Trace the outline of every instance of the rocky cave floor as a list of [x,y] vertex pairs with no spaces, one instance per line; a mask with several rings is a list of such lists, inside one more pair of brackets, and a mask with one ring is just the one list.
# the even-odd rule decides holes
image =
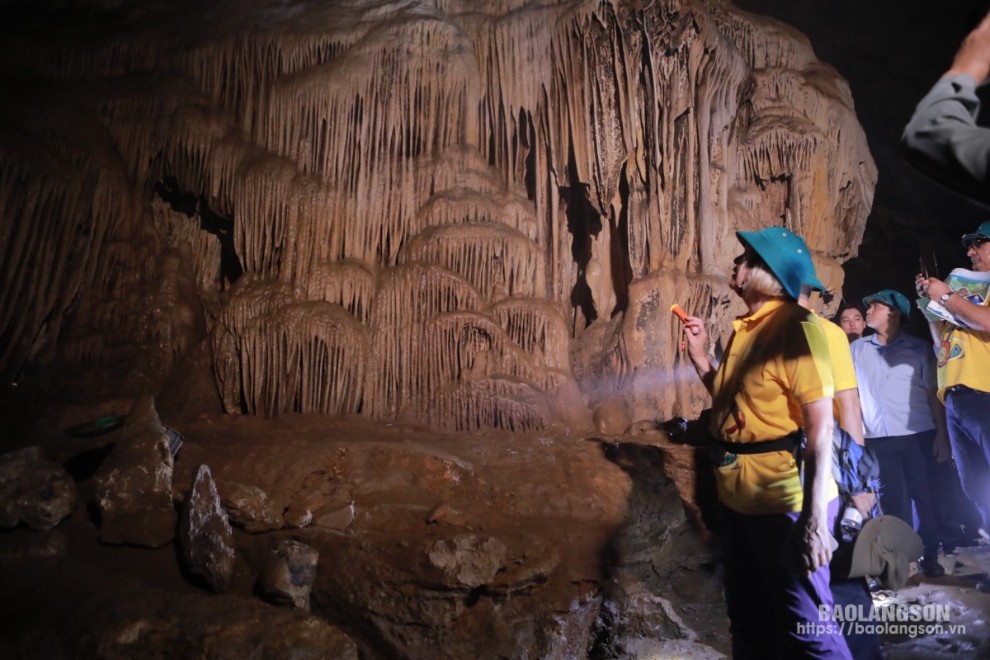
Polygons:
[[[65,428],[106,414],[126,412],[127,397],[102,397],[91,389],[85,402],[66,402],[23,386],[4,390],[0,452],[38,444],[49,458],[69,468],[81,493],[74,514],[47,532],[18,528],[0,532],[0,573],[4,595],[0,609],[0,655],[6,658],[115,657],[578,657],[587,644],[566,620],[584,607],[598,618],[603,583],[619,584],[627,600],[640,602],[626,607],[622,638],[594,652],[632,657],[721,657],[730,650],[713,549],[694,518],[694,506],[659,496],[674,484],[688,494],[695,484],[690,451],[672,444],[658,432],[611,438],[498,433],[438,433],[409,427],[297,415],[271,420],[221,415],[210,402],[194,405],[159,402],[161,420],[184,434],[171,477],[178,510],[199,465],[208,464],[219,484],[233,480],[261,485],[284,510],[306,507],[313,521],[260,534],[233,529],[237,558],[229,589],[218,595],[185,569],[175,542],[156,549],[100,544],[92,502],[92,476],[119,436],[119,430],[92,437],[67,436]],[[942,558],[947,575],[930,581],[916,573],[901,591],[875,593],[875,602],[950,604],[952,628],[917,636],[885,635],[884,644],[888,658],[990,657],[990,595],[974,589],[977,577],[990,572],[990,546],[983,544]],[[311,613],[264,603],[256,591],[258,557],[271,538],[294,538],[317,546],[321,553]],[[415,558],[420,549],[450,538],[498,541],[505,547],[497,576],[481,587],[463,568],[444,578]],[[531,609],[536,629],[516,630]],[[671,611],[653,620],[650,608]],[[364,609],[372,614],[356,615],[347,608]]]

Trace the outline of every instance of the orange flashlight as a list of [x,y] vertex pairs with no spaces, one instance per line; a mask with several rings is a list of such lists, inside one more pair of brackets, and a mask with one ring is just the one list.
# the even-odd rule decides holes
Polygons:
[[[678,304],[674,303],[669,310],[683,323],[687,321],[687,315],[683,308]],[[683,352],[686,347],[685,340],[682,338],[680,345],[680,351]],[[697,335],[698,333],[697,328],[692,328],[692,334]]]

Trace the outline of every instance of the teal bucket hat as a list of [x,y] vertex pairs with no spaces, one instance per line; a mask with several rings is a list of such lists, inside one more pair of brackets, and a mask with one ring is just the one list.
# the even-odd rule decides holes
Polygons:
[[961,241],[964,247],[968,249],[971,242],[980,239],[990,240],[990,220],[988,220],[979,225],[975,232],[963,235]]
[[907,298],[899,292],[891,289],[884,289],[876,293],[866,296],[863,300],[864,307],[869,307],[872,303],[879,302],[897,310],[905,317],[910,316],[911,306]]
[[782,284],[786,292],[796,301],[799,297],[803,285],[825,292],[825,288],[816,275],[810,251],[802,237],[782,227],[772,227],[757,231],[736,231],[737,238],[756,252]]

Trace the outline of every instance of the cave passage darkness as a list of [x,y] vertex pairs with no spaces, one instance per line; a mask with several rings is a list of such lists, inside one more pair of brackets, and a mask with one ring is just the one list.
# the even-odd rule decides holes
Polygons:
[[[845,263],[846,279],[842,293],[845,302],[861,306],[862,297],[884,288],[894,288],[910,296],[920,257],[929,258],[934,253],[944,276],[951,268],[968,266],[958,238],[990,216],[990,209],[948,190],[912,169],[903,159],[899,143],[901,133],[917,103],[950,64],[961,39],[990,8],[986,0],[969,0],[935,4],[918,0],[857,2],[850,0],[823,3],[810,0],[738,0],[734,3],[745,10],[771,16],[797,28],[808,37],[819,58],[837,69],[850,84],[859,120],[863,126],[879,171],[875,199],[858,256]],[[909,330],[925,339],[928,335],[921,317],[915,313]],[[986,94],[982,94],[984,119],[990,120]]]

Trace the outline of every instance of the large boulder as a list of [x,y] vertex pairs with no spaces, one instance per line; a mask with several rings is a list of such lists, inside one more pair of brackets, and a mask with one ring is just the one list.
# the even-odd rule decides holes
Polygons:
[[46,531],[57,525],[74,511],[79,499],[78,491],[73,480],[62,466],[47,459],[39,447],[32,446],[0,456],[0,528],[11,528],[21,524],[38,531]]
[[258,581],[257,588],[263,597],[274,604],[287,605],[308,611],[310,607],[310,592],[316,576],[319,552],[310,546],[291,539],[282,539],[276,542],[275,546],[269,554]]
[[167,436],[159,419],[152,397],[146,396],[137,401],[128,415],[120,437],[111,453],[97,472],[94,479],[95,502],[100,516],[99,538],[102,542],[112,544],[129,544],[153,547],[163,546],[174,538],[177,518],[172,496],[172,480],[173,458],[170,452]]
[[221,503],[231,522],[241,527],[246,531],[252,533],[262,533],[282,528],[283,522],[281,514],[276,508],[266,492],[259,487],[232,481],[216,483],[221,499]]

